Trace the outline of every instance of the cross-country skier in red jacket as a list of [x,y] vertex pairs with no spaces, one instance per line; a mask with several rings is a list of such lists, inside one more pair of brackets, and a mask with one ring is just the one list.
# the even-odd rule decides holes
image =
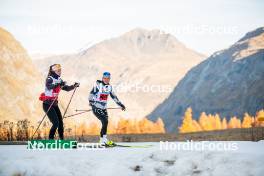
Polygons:
[[66,82],[65,82],[60,78],[61,74],[61,68],[60,64],[55,64],[50,66],[48,75],[46,79],[45,88],[45,92],[41,94],[40,98],[39,99],[44,102],[43,103],[43,110],[46,112],[49,119],[52,124],[52,126],[49,133],[49,139],[54,139],[55,134],[57,129],[58,129],[59,137],[60,139],[64,139],[64,132],[62,115],[58,106],[58,102],[57,98],[61,89],[66,91],[70,91],[74,89],[75,87],[79,87],[79,83],[75,83],[72,85],[66,85]]

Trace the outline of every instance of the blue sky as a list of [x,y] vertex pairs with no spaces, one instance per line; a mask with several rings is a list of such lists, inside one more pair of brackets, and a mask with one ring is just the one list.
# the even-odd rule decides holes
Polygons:
[[118,36],[137,27],[149,29],[158,29],[172,34],[186,45],[186,46],[204,54],[209,55],[218,50],[226,48],[243,36],[245,33],[258,27],[264,26],[264,1],[260,0],[186,0],[182,1],[170,0],[133,0],[129,1],[125,0],[96,0],[92,1],[86,0],[38,0],[0,0],[0,26],[6,29],[14,35],[30,53],[71,53],[87,47],[103,40]]

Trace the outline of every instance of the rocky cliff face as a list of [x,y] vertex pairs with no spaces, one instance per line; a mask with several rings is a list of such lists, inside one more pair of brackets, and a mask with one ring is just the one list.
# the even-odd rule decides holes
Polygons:
[[26,118],[33,121],[36,121],[36,116],[38,119],[41,114],[41,109],[38,97],[41,90],[41,76],[39,72],[35,67],[24,48],[21,45],[13,36],[4,29],[0,28],[0,86],[1,84],[0,91],[1,98],[0,101],[0,120],[20,120]]
[[[53,62],[57,62],[62,64],[63,79],[71,81],[80,81],[81,85],[73,101],[73,106],[81,108],[87,108],[88,104],[87,97],[96,79],[101,79],[102,71],[110,71],[112,75],[112,84],[121,87],[117,93],[120,99],[127,107],[127,112],[114,111],[113,116],[118,116],[136,118],[140,118],[145,116],[149,113],[161,102],[167,97],[177,83],[189,69],[203,60],[204,56],[186,47],[173,36],[157,30],[147,30],[138,28],[128,32],[118,37],[106,40],[99,43],[77,54],[51,57],[40,60],[34,60],[35,64],[46,74],[48,66]],[[148,91],[147,89],[155,85],[155,92]],[[157,92],[157,86],[161,87],[161,91]],[[141,88],[135,89],[136,84]],[[109,107],[115,105],[110,102]]]
[[187,107],[192,107],[194,113],[194,117],[198,117],[200,113],[204,111],[208,113],[218,113],[222,116],[229,118],[232,116],[238,116],[240,117],[246,112],[253,114],[260,109],[264,107],[264,28],[261,27],[247,34],[229,48],[225,50],[217,52],[195,67],[191,69],[175,88],[172,94],[149,115],[150,119],[154,120],[158,117],[162,117],[165,124],[166,129],[171,132],[176,130]]

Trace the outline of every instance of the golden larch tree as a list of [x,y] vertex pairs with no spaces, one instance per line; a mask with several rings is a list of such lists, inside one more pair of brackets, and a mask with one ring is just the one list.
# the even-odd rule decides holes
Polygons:
[[242,124],[242,128],[248,128],[252,127],[252,117],[247,113],[245,113],[243,119]]
[[188,107],[183,118],[183,120],[182,124],[179,128],[179,129],[181,133],[188,132],[194,132],[198,130],[197,127],[198,123],[194,120],[192,118],[192,110],[189,106],[189,109]]

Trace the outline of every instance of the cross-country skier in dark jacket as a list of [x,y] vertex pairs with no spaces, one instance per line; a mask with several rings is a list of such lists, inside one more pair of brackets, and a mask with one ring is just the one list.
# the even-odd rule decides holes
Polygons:
[[64,139],[64,132],[62,115],[58,106],[58,100],[57,100],[60,90],[70,91],[74,89],[75,87],[79,87],[79,83],[75,83],[72,85],[66,85],[66,82],[65,82],[60,78],[61,74],[61,68],[60,64],[55,64],[50,66],[48,75],[46,81],[45,88],[45,92],[41,94],[39,99],[44,102],[43,103],[43,110],[46,112],[49,119],[52,124],[52,126],[49,133],[49,139],[53,139],[57,129],[58,129],[59,137],[60,139]]
[[116,103],[118,105],[122,108],[123,112],[126,109],[124,105],[122,104],[114,93],[112,87],[109,83],[110,83],[110,73],[108,72],[104,72],[103,75],[102,80],[97,80],[95,85],[91,91],[89,97],[89,103],[95,116],[101,121],[102,125],[101,131],[100,134],[100,142],[102,145],[109,146],[113,146],[116,144],[112,141],[107,139],[107,132],[108,120],[107,105],[107,101],[109,94],[111,97]]

